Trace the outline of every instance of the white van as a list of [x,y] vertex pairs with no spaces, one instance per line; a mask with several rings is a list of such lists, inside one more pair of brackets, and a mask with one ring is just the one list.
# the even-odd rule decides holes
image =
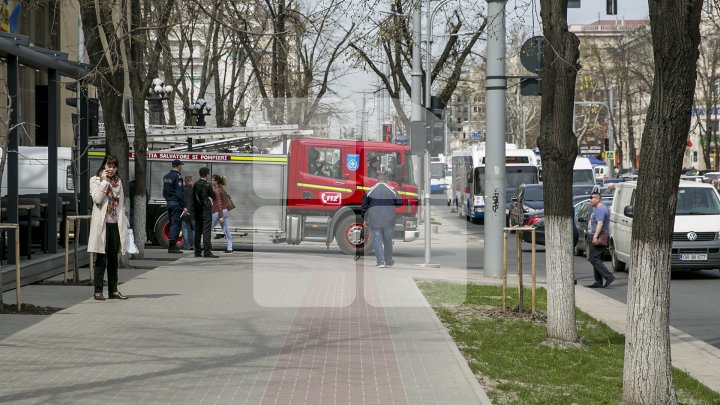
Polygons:
[[594,176],[596,180],[604,180],[609,178],[610,172],[609,167],[606,165],[597,165],[593,167],[594,172]]
[[[720,269],[720,195],[712,185],[690,181],[680,181],[675,217],[672,245],[671,265],[673,269],[697,270],[710,269]],[[623,271],[630,260],[633,210],[637,185],[636,181],[617,183],[615,195],[610,211],[610,232],[609,247],[614,271]]]
[[573,184],[595,184],[595,177],[592,165],[589,158],[582,156],[578,156],[575,160],[573,168]]
[[[48,147],[41,147],[19,146],[18,162],[19,195],[48,193],[48,172],[51,168],[48,165]],[[57,193],[73,193],[72,162],[72,151],[70,147],[58,147],[57,150],[58,155],[57,160]],[[4,197],[7,193],[7,162],[6,164],[2,179],[2,194]]]

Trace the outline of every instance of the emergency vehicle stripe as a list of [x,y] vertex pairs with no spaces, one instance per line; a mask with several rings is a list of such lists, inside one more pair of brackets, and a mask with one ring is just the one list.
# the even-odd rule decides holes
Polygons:
[[303,183],[297,183],[297,187],[311,188],[327,190],[336,191],[347,192],[349,193],[353,191],[351,189],[334,187],[322,185]]
[[288,159],[285,157],[264,157],[242,156],[232,156],[231,155],[230,160],[235,161],[254,161],[277,162],[287,162]]
[[[417,197],[419,195],[416,193],[409,192],[403,191],[397,191],[396,190],[397,194],[411,196]],[[356,186],[357,190],[369,190],[370,188],[371,187],[360,186]]]
[[[232,161],[252,161],[275,162],[287,162],[287,157],[264,157],[242,156],[231,156],[230,159]],[[105,152],[96,151],[94,152],[88,152],[88,156],[105,156]]]

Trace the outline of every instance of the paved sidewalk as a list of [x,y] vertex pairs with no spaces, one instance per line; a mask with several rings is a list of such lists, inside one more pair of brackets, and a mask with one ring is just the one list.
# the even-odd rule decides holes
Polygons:
[[59,289],[69,296],[84,295],[85,299],[58,313],[33,322],[5,322],[19,317],[34,318],[28,315],[0,315],[0,359],[0,403],[161,403],[336,404],[490,404],[486,395],[410,276],[411,266],[391,272],[355,263],[348,255],[334,258],[306,255],[237,252],[218,259],[197,259],[188,257],[136,275],[119,286],[130,300],[96,302],[90,298],[92,287],[38,286],[22,290],[28,302],[41,306],[39,289]]
[[[159,250],[148,250],[149,261],[132,261],[142,269],[120,270],[121,290],[131,298],[125,302],[113,301],[97,302],[91,299],[91,286],[23,286],[23,302],[68,308],[52,316],[0,315],[0,403],[88,403],[102,401],[128,403],[369,404],[490,404],[460,353],[414,283],[416,279],[441,280],[463,283],[499,284],[501,280],[484,277],[482,268],[420,267],[423,258],[401,258],[392,270],[375,269],[372,256],[356,264],[349,256],[326,257],[309,254],[236,252],[215,260],[194,258],[167,254]],[[714,390],[720,392],[720,350],[671,328],[673,363]],[[622,333],[625,320],[625,305],[588,288],[576,287],[577,307]],[[440,229],[442,237],[432,243],[436,247],[466,244],[466,233]],[[14,291],[5,293],[5,302],[14,301]],[[517,285],[513,275],[508,285]]]

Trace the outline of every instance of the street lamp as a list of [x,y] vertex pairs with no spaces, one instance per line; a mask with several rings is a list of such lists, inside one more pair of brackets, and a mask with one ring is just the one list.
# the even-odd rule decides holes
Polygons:
[[154,78],[148,92],[150,96],[147,99],[149,104],[150,114],[150,123],[154,125],[165,125],[165,118],[162,103],[163,100],[167,100],[174,89],[171,85],[165,85],[161,79]]
[[[425,259],[423,265],[433,267],[430,263],[431,255],[431,212],[430,208],[431,192],[430,186],[431,182],[430,177],[430,152],[425,143],[423,165],[424,177],[423,203],[424,223]],[[431,11],[430,6],[430,0],[427,0],[426,4],[427,10],[426,33],[426,60],[425,95],[425,109],[431,109],[432,59],[431,55],[432,41],[432,22],[437,11],[451,0],[442,0]],[[432,134],[433,126],[428,130],[426,126],[425,135],[425,140]]]
[[196,126],[206,126],[205,116],[210,115],[211,107],[207,107],[207,103],[204,99],[200,98],[195,101],[195,103],[187,108],[190,113],[196,116]]

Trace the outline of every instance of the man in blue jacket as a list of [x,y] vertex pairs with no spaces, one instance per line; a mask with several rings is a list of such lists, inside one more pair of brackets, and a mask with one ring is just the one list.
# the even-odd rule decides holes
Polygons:
[[182,253],[182,250],[177,247],[177,242],[179,235],[181,224],[181,215],[187,215],[187,210],[185,200],[185,195],[184,182],[181,173],[183,163],[176,159],[171,162],[172,170],[163,177],[163,195],[166,200],[167,206],[168,218],[170,223],[169,236],[168,235],[169,243],[168,253]]
[[372,232],[373,245],[375,252],[377,262],[376,267],[383,268],[392,266],[394,264],[393,255],[393,238],[395,222],[395,207],[400,206],[402,202],[393,188],[386,184],[386,173],[379,173],[377,176],[377,184],[371,188],[367,194],[363,196],[362,208],[362,212],[365,217],[365,222],[370,228]]

